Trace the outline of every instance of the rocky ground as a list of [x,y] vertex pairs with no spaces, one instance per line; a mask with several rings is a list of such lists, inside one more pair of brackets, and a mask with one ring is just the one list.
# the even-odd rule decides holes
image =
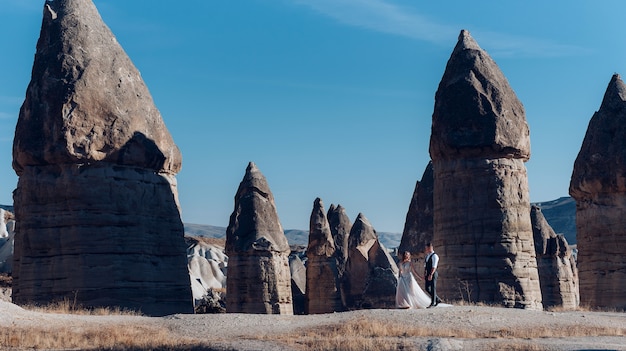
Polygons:
[[[525,350],[626,350],[626,314],[621,312],[603,312],[589,311],[555,312],[533,311],[481,306],[456,306],[419,310],[365,310],[328,314],[297,316],[243,314],[174,315],[163,317],[119,316],[88,316],[44,313],[29,311],[5,301],[0,301],[0,328],[29,327],[57,327],[83,328],[87,326],[124,325],[136,325],[167,328],[178,337],[207,342],[212,350],[305,350],[311,348],[297,344],[298,339],[312,329],[332,325],[342,325],[356,321],[365,321],[387,326],[401,324],[408,328],[420,328],[429,330],[433,334],[448,331],[453,335],[445,336],[402,336],[387,338],[391,346],[398,342],[404,350],[489,350],[502,349]],[[558,337],[559,333],[590,330],[586,336]],[[532,335],[524,337],[509,337],[516,330],[530,330]],[[601,336],[603,330],[616,330],[621,330],[621,336]],[[484,334],[480,338],[468,337],[468,333]],[[553,333],[553,337],[534,337]]]

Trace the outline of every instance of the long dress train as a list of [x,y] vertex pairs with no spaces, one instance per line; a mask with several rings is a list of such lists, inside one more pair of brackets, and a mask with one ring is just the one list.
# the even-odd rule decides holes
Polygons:
[[425,308],[429,306],[431,302],[431,297],[421,289],[411,271],[411,262],[404,262],[399,264],[399,276],[396,294],[396,307],[401,308]]

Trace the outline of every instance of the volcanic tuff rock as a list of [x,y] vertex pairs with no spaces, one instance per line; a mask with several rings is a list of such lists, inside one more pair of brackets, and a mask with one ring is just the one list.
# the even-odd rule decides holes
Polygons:
[[434,174],[434,246],[441,258],[439,267],[438,294],[445,299],[462,299],[501,304],[508,307],[541,308],[541,296],[530,219],[530,205],[526,170],[524,164],[530,155],[529,132],[523,107],[495,62],[478,45],[467,31],[463,30],[448,63],[436,94],[430,148]]
[[345,272],[341,279],[341,293],[344,306],[349,309],[378,308],[395,308],[395,299],[398,271],[397,266],[385,247],[380,243],[376,232],[365,216],[359,213],[350,232],[348,258]]
[[425,244],[432,241],[433,235],[433,205],[434,177],[433,173],[432,162],[429,162],[425,170],[421,180],[417,182],[415,188],[407,214],[401,242],[397,252],[409,251],[416,258],[423,255]]
[[307,308],[308,314],[329,313],[342,310],[342,303],[339,288],[339,275],[337,267],[337,263],[335,245],[321,199],[317,198],[314,203],[313,209],[310,218],[310,225],[309,244],[307,250],[307,267],[306,271],[307,285]]
[[349,237],[352,226],[351,222],[343,207],[340,204],[335,207],[332,203],[327,214],[327,218],[335,245],[336,251],[335,255],[337,260],[337,268],[340,276],[342,275],[345,269],[345,265],[348,258],[348,247]]
[[608,307],[626,309],[626,259],[626,180],[626,149],[624,145],[626,138],[626,86],[617,73],[612,78],[607,88],[600,108],[591,119],[582,145],[574,165],[569,192],[576,201],[576,216],[578,259],[581,304],[596,307]]
[[579,306],[578,272],[576,267],[576,263],[566,239],[562,234],[556,234],[543,215],[541,209],[537,206],[531,206],[531,218],[535,247],[537,255],[537,260],[538,270],[542,295],[542,300],[544,308],[555,307],[560,307],[566,309],[575,309]]
[[235,196],[235,205],[226,234],[226,253],[229,259],[227,286],[228,295],[227,302],[227,313],[293,314],[289,260],[290,248],[279,220],[272,193],[265,178],[254,163],[250,162]]
[[46,2],[31,78],[17,123],[13,147],[13,167],[20,179],[13,197],[18,226],[16,235],[13,279],[13,300],[17,303],[45,304],[60,299],[69,298],[84,306],[119,306],[152,315],[192,312],[190,283],[186,268],[185,247],[174,175],[181,169],[181,155],[165,126],[139,73],[102,20],[91,0],[56,0]]
[[15,221],[12,213],[3,209],[0,209],[0,273],[12,273],[13,250],[15,231]]
[[198,303],[204,301],[208,291],[213,290],[219,291],[226,288],[226,271],[228,262],[228,258],[224,253],[224,248],[214,243],[208,243],[204,238],[185,236],[185,241],[187,245],[187,255],[188,267],[194,301],[194,307],[198,306]]
[[306,314],[307,306],[306,292],[307,282],[307,269],[304,264],[299,255],[292,253],[289,257],[289,265],[291,277],[291,288],[293,304],[293,313],[297,315],[302,315]]

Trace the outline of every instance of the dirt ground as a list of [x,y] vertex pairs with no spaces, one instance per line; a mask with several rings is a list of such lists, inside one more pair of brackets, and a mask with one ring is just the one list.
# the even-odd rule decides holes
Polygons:
[[[548,312],[480,306],[454,306],[417,310],[364,310],[327,314],[296,316],[235,314],[175,315],[163,317],[122,316],[117,315],[95,316],[44,313],[29,311],[5,301],[0,301],[0,328],[31,327],[76,327],[114,325],[136,325],[165,327],[175,335],[207,343],[212,350],[305,350],[310,348],[297,344],[298,338],[307,331],[324,326],[344,324],[360,320],[388,325],[400,323],[408,328],[425,328],[435,334],[441,331],[470,332],[499,335],[480,338],[465,338],[460,335],[411,337],[407,336],[396,336],[403,346],[397,349],[410,350],[495,350],[499,349],[572,350],[626,350],[626,312],[578,311]],[[571,337],[507,337],[507,330],[533,330],[545,332],[553,329],[557,335],[559,330],[596,330],[590,335]],[[602,336],[602,330],[615,330],[616,326],[622,331],[621,336]]]

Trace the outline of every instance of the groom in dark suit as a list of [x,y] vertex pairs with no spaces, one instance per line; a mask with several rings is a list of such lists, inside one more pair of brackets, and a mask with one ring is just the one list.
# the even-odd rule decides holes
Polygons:
[[429,307],[433,307],[438,305],[442,300],[437,296],[436,291],[436,283],[438,275],[437,271],[437,267],[439,262],[439,257],[434,251],[433,245],[430,242],[425,245],[425,270],[424,274],[425,284],[426,291],[431,295],[431,303]]

